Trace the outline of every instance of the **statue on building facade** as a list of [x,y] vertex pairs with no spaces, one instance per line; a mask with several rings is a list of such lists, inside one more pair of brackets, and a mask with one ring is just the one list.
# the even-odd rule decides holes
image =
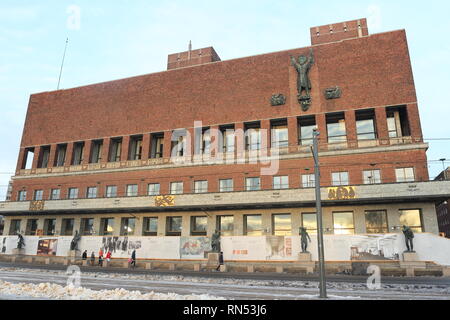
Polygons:
[[81,238],[81,237],[78,232],[78,230],[77,230],[74,237],[71,242],[70,246],[70,250],[78,250],[78,243]]
[[413,242],[414,234],[410,227],[403,225],[402,230],[403,233],[405,237],[405,241],[407,249],[407,252],[414,252],[413,247]]
[[299,229],[299,233],[301,237],[301,243],[302,253],[308,253],[307,249],[308,245],[308,241],[311,242],[311,239],[308,233],[307,234],[307,229],[303,227],[300,227]]
[[219,252],[221,251],[220,240],[220,232],[217,230],[215,230],[215,231],[211,238],[211,247],[213,252]]
[[[310,94],[311,86],[311,82],[309,78],[309,71],[314,63],[314,58],[312,49],[311,47],[309,57],[302,55],[298,56],[298,61],[292,56],[290,56],[292,66],[294,66],[298,74],[297,82],[298,100],[302,107],[302,111],[307,111],[311,103],[311,98]],[[306,94],[303,95],[304,90]]]
[[21,236],[23,235],[19,233],[17,234],[18,238],[17,249],[23,249],[21,248],[25,247],[25,241],[23,236]]

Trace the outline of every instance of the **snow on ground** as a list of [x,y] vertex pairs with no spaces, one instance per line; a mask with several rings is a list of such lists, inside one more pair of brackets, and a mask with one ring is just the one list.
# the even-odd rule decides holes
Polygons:
[[[145,274],[144,275],[94,272],[81,272],[81,281],[83,281],[83,277],[90,278],[104,279],[137,280],[146,280],[162,282],[188,282],[193,283],[229,285],[239,286],[260,287],[302,288],[307,289],[314,289],[319,287],[319,283],[315,281],[270,280],[258,280],[223,278],[191,277],[179,275],[167,275]],[[381,278],[381,290],[387,290],[390,292],[401,292],[428,294],[450,295],[450,286],[444,285],[402,284],[384,284]],[[327,282],[327,289],[343,290],[349,292],[358,293],[358,291],[367,291],[368,289],[365,282],[358,283],[338,282]],[[173,294],[166,295],[156,293],[142,294],[138,291],[132,292],[131,296],[135,296],[139,299],[172,299],[178,297],[174,299],[191,299],[191,296],[184,296]],[[52,274],[62,276],[68,274],[64,271],[59,270],[29,269],[9,267],[7,268],[0,268],[0,272],[22,272],[25,274],[30,272]],[[115,290],[106,290],[100,297],[104,300],[114,296],[122,299],[122,293]],[[216,299],[216,297],[209,295],[195,295],[192,299]],[[69,294],[75,292],[73,288],[64,288],[60,286],[60,290],[64,290],[65,294]],[[83,290],[90,290],[83,294],[91,294],[92,298],[87,299],[95,299],[95,291],[88,289]],[[50,284],[45,285],[50,286]]]
[[60,285],[48,283],[33,284],[19,283],[11,283],[0,280],[0,296],[7,298],[11,297],[42,298],[56,300],[224,300],[224,298],[217,297],[209,295],[181,295],[173,293],[164,294],[152,292],[143,294],[139,291],[129,291],[124,289],[106,290],[93,290],[81,287],[75,287],[71,285],[64,287]]

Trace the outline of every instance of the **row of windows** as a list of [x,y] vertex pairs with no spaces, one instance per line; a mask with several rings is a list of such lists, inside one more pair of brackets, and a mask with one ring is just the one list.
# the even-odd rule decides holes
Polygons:
[[[367,170],[363,171],[363,184],[377,184],[381,183],[381,174],[378,168],[373,170]],[[398,168],[395,170],[397,182],[410,182],[415,180],[413,168]],[[336,186],[349,185],[349,176],[348,172],[333,172],[331,186]],[[289,189],[289,176],[273,176],[272,181],[272,189]],[[260,177],[250,177],[245,179],[245,191],[251,191],[261,190],[261,181]],[[233,179],[219,179],[219,192],[230,192],[234,191],[234,186]],[[314,174],[305,174],[301,176],[301,184],[303,188],[310,188],[315,187],[315,178]],[[208,180],[194,181],[194,193],[204,193],[208,192]],[[151,183],[147,185],[147,195],[151,196],[160,195],[160,183]],[[183,194],[183,182],[170,182],[170,194]],[[126,186],[125,196],[139,196],[138,184],[131,184]],[[105,197],[117,197],[117,185],[111,185],[106,187]],[[98,188],[94,186],[86,189],[86,198],[96,198],[98,195]],[[69,188],[67,194],[67,199],[75,199],[79,198],[79,188]],[[61,199],[61,189],[51,189],[49,200],[57,200]],[[33,196],[33,200],[43,200],[43,190],[35,190]],[[18,192],[18,201],[26,201],[26,190],[22,190]]]
[[[387,210],[370,210],[365,212],[366,233],[389,233]],[[334,234],[355,234],[354,213],[350,211],[332,213]],[[285,236],[299,234],[292,230],[292,219],[290,213],[284,214],[272,214],[271,234]],[[243,215],[243,234],[249,236],[260,236],[268,233],[263,228],[261,214]],[[410,226],[416,232],[423,232],[422,215],[420,210],[416,209],[399,210],[400,225]],[[216,229],[220,231],[222,236],[234,236],[234,215],[221,215],[216,217]],[[207,235],[207,216],[190,216],[190,235],[195,236]],[[166,220],[165,236],[180,236],[183,217],[179,216],[168,216]],[[142,228],[142,236],[156,236],[158,232],[158,217],[144,217]],[[136,218],[121,218],[120,235],[138,235],[136,228]],[[312,235],[317,232],[316,213],[301,213],[301,223]],[[99,235],[115,235],[115,218],[102,218],[100,222]],[[81,218],[80,235],[95,235],[93,218]],[[56,235],[56,219],[44,219],[43,235]],[[74,219],[63,219],[61,226],[61,235],[72,235],[74,231]],[[33,235],[37,233],[38,219],[27,219],[25,235]],[[9,235],[14,235],[20,232],[21,220],[11,220]]]
[[[234,124],[219,126],[218,133],[211,133],[211,128],[207,127],[196,129],[194,149],[194,154],[210,154],[212,147],[212,136],[218,134],[218,152],[230,153],[235,152],[237,131]],[[127,159],[122,159],[122,151],[123,137],[109,138],[109,149],[107,153],[107,162],[116,162],[126,160],[138,160],[142,159],[144,135],[130,136]],[[389,138],[401,137],[410,135],[406,106],[386,108],[386,122]],[[375,113],[375,109],[355,110],[356,130],[357,141],[378,139]],[[327,143],[338,143],[347,141],[347,134],[346,121],[344,112],[325,114]],[[67,163],[68,144],[57,144],[53,166],[80,165],[86,155],[85,142],[74,142],[70,163]],[[289,146],[289,136],[287,119],[271,120],[270,133],[271,139],[266,143],[273,148],[283,148]],[[249,123],[244,123],[245,150],[259,150],[262,146],[262,132],[260,120]],[[298,145],[312,145],[313,132],[317,127],[315,116],[298,117]],[[183,156],[187,154],[187,130],[180,129],[171,132],[171,156]],[[150,138],[149,158],[163,158],[164,140],[164,133],[151,133]],[[100,163],[103,155],[103,139],[92,140],[88,156],[87,163]],[[51,146],[43,146],[40,150],[37,167],[46,169],[49,165]],[[21,169],[29,168],[32,161],[28,154],[34,154],[34,148],[27,148],[22,161]]]

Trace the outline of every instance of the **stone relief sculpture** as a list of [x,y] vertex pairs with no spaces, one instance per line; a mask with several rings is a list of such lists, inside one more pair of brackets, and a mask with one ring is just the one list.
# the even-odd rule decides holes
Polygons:
[[282,94],[273,94],[271,98],[271,105],[273,106],[277,106],[284,105],[286,102],[286,97]]
[[[298,56],[298,61],[292,56],[290,56],[291,60],[291,65],[294,66],[298,74],[297,82],[298,100],[301,106],[303,111],[307,111],[311,104],[311,95],[310,97],[311,83],[309,77],[309,72],[314,62],[313,51],[311,47],[309,57],[302,55]],[[302,94],[305,92],[305,95]]]

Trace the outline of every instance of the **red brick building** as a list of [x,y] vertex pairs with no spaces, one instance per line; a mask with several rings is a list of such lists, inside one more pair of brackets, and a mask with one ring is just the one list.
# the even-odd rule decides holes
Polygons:
[[[314,168],[310,148],[313,128],[318,128],[325,227],[328,234],[354,234],[399,232],[394,228],[407,223],[418,232],[438,233],[434,203],[450,193],[437,182],[429,182],[426,153],[428,146],[423,140],[418,105],[405,30],[369,35],[366,19],[311,28],[311,46],[223,61],[212,47],[188,51],[169,55],[167,71],[64,90],[34,94],[30,98],[12,190],[12,199],[0,208],[0,213],[6,217],[5,235],[14,235],[18,230],[32,236],[38,232],[48,235],[71,235],[78,229],[85,235],[186,236],[211,235],[215,228],[221,229],[224,235],[298,235],[298,227],[305,226],[314,234]],[[311,48],[315,61],[309,72],[311,87],[309,110],[303,111],[298,101],[297,74],[290,57],[308,56]],[[278,153],[277,171],[266,176],[261,170],[270,166],[266,160]],[[333,188],[342,187],[340,192],[351,192],[349,197],[334,196]],[[224,155],[236,161],[215,161],[214,157]],[[252,161],[252,152],[264,154],[260,161]],[[192,138],[173,138],[173,132],[180,128],[181,135]],[[224,134],[224,138],[212,138],[214,129]],[[271,103],[273,95],[282,95],[281,100]],[[239,132],[248,134],[245,139]]]

